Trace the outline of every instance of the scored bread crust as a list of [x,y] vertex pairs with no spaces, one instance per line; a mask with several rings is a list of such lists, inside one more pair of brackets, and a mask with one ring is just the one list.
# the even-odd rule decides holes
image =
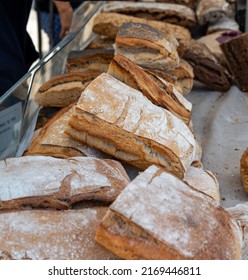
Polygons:
[[82,94],[73,114],[69,122],[70,128],[65,131],[76,139],[140,168],[144,169],[154,163],[164,166],[170,171],[182,178],[185,171],[193,161],[195,154],[195,141],[194,136],[187,125],[168,111],[153,104],[138,91],[124,84],[108,74],[103,73],[94,80],[86,89]]
[[176,93],[176,90],[172,84],[163,82],[153,74],[149,72],[144,70],[140,67],[125,57],[120,54],[116,54],[114,58],[110,64],[108,71],[109,74],[128,85],[135,89],[139,90],[150,100],[155,104],[163,107],[170,111],[176,116],[183,120],[187,124],[189,124],[191,114],[192,104],[180,95],[180,93]]
[[77,141],[64,132],[69,125],[68,122],[74,110],[75,102],[62,109],[51,119],[44,125],[35,137],[34,136],[28,150],[23,154],[28,156],[35,155],[52,156],[60,158],[64,158],[80,156],[85,156],[99,158],[108,158],[110,157],[96,149],[90,147],[83,143]]
[[101,222],[97,230],[95,240],[122,258],[129,259],[241,259],[241,249],[242,235],[239,225],[224,208],[218,207],[206,199],[204,194],[191,187],[171,174],[167,173],[161,168],[155,166],[151,166],[133,180],[110,206],[110,208]]
[[58,75],[50,79],[41,86],[35,94],[34,98],[36,103],[41,106],[56,107],[65,107],[78,99],[81,93],[88,84],[96,77],[101,73],[97,72],[95,73],[69,73]]
[[17,209],[26,206],[37,208],[46,208],[67,209],[77,202],[90,201],[99,201],[109,203],[113,201],[127,184],[129,179],[123,167],[119,162],[111,160],[102,160],[94,158],[84,157],[76,157],[65,159],[58,159],[46,156],[25,156],[18,158],[10,158],[0,162],[0,171],[3,177],[0,184],[0,192],[1,196],[0,209]]
[[106,207],[97,207],[89,209],[82,209],[61,211],[45,210],[29,210],[1,211],[0,216],[0,260],[22,260],[26,259],[33,260],[99,260],[118,259],[118,257],[94,241],[96,229],[107,209]]
[[194,26],[196,23],[196,19],[194,11],[190,8],[184,5],[167,3],[149,3],[139,2],[117,1],[111,1],[103,6],[103,12],[112,12],[130,15],[143,18],[163,21],[183,26],[190,27]]

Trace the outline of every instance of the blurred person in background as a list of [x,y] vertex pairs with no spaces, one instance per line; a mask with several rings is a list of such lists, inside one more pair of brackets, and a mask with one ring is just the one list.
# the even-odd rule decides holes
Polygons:
[[79,6],[83,1],[81,0],[62,1],[48,0],[36,0],[36,9],[40,15],[40,19],[41,27],[45,32],[48,35],[50,48],[56,46],[60,41],[69,31],[73,14],[73,10]]
[[26,30],[26,28],[32,3],[32,0],[22,0],[18,1],[14,0],[0,0],[0,39],[1,37],[0,46],[0,97],[9,89],[27,72],[34,61],[38,58],[38,54],[29,35]]

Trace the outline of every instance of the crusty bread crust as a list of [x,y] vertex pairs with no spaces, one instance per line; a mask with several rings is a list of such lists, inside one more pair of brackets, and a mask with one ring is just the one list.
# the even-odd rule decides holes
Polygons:
[[240,173],[244,189],[245,192],[248,193],[248,148],[247,148],[242,155],[240,161]]

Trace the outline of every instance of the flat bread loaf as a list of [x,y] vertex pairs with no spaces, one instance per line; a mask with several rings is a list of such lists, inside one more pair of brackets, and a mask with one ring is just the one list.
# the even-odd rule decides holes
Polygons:
[[152,164],[158,164],[165,167],[169,171],[182,178],[185,171],[190,165],[194,159],[195,155],[195,138],[188,126],[181,120],[168,111],[155,105],[142,95],[142,93],[128,86],[106,73],[103,73],[94,80],[85,90],[82,94],[73,114],[69,122],[70,127],[66,132],[77,140],[82,141],[91,146],[140,168],[145,169]]
[[241,259],[241,245],[242,239],[241,230],[237,222],[231,216],[228,212],[205,199],[205,195],[192,188],[171,174],[165,172],[163,168],[151,166],[132,181],[111,205],[107,213],[101,222],[97,230],[96,237],[96,241],[122,258],[129,259],[205,259],[216,260],[225,259]]
[[22,207],[45,208],[67,209],[72,205],[78,202],[87,201],[100,201],[104,203],[111,203],[119,194],[125,186],[129,183],[129,179],[123,167],[119,162],[112,160],[102,160],[94,158],[84,157],[77,157],[65,159],[58,159],[46,156],[23,156],[25,157],[11,158],[0,161],[0,173],[2,177],[0,184],[0,209],[17,209]]
[[44,210],[30,210],[0,211],[0,260],[93,260],[118,259],[117,256],[98,244],[94,240],[96,229],[101,219],[106,212],[107,208],[101,207],[96,208],[60,211]]

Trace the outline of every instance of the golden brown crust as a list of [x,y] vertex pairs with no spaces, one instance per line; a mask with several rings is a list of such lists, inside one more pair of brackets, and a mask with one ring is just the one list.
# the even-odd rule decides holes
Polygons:
[[247,148],[242,155],[240,161],[240,173],[244,189],[245,192],[248,193],[248,148]]
[[[163,107],[169,110],[175,115],[181,119],[187,124],[189,123],[190,119],[191,112],[190,108],[185,107],[181,99],[180,102],[174,92],[177,90],[173,86],[168,83],[166,84],[159,79],[151,73],[147,71],[145,71],[140,67],[129,60],[125,57],[117,53],[109,66],[108,73],[126,84],[140,91],[149,99],[155,104]],[[185,100],[184,100],[187,105],[191,105]]]

